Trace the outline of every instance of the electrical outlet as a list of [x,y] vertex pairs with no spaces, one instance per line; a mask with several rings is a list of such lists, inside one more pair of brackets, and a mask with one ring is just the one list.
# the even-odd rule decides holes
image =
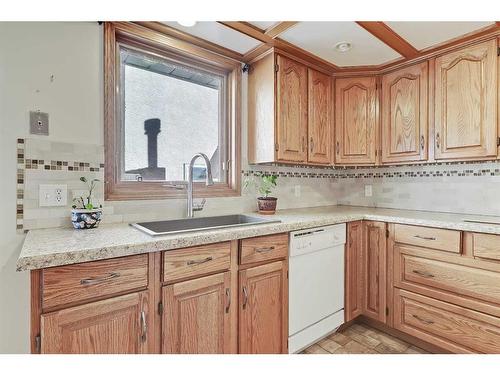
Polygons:
[[30,134],[43,135],[49,135],[49,117],[48,113],[37,111],[30,111]]
[[365,185],[365,197],[371,197],[372,195],[372,185]]
[[294,196],[298,198],[301,197],[301,186],[299,185],[295,185],[294,188]]
[[39,206],[42,207],[67,206],[67,185],[39,184]]

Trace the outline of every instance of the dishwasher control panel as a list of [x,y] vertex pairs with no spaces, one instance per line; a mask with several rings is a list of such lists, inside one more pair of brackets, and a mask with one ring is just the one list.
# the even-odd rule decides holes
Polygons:
[[307,253],[312,251],[316,251],[335,246],[345,244],[346,240],[346,224],[337,224],[329,226],[314,228],[292,232],[290,234],[290,256],[295,256]]

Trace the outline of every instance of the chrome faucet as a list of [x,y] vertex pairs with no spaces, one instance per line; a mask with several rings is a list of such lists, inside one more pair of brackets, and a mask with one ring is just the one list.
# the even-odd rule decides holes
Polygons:
[[205,199],[199,204],[193,204],[193,170],[194,164],[199,157],[203,158],[205,162],[206,166],[206,186],[210,186],[214,184],[212,176],[211,164],[209,158],[203,153],[198,153],[193,156],[189,165],[188,175],[187,190],[187,217],[189,218],[194,217],[194,211],[200,211],[203,209],[206,199]]

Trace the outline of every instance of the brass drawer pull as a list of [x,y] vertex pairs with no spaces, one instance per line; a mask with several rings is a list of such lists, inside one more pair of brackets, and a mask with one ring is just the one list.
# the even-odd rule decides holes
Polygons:
[[260,253],[266,253],[275,249],[274,245],[269,247],[255,248],[255,252]]
[[83,285],[93,285],[109,281],[118,277],[120,277],[120,273],[112,272],[105,276],[101,277],[93,277],[82,279],[80,280],[80,284]]
[[416,235],[413,237],[425,240],[429,240],[434,241],[437,239],[434,237],[428,237],[417,235]]
[[206,257],[205,259],[199,260],[193,260],[187,261],[187,265],[197,265],[205,263],[210,261],[213,260],[213,257]]
[[227,303],[226,305],[225,312],[228,313],[231,305],[231,296],[230,289],[228,288],[226,288],[226,293],[225,291]]
[[141,311],[140,318],[142,331],[141,334],[141,340],[142,342],[146,342],[147,338],[147,325],[145,313],[144,311]]
[[424,271],[414,270],[412,272],[423,277],[432,278],[434,277],[434,275],[430,273]]
[[243,289],[243,309],[245,309],[248,301],[248,292],[246,286],[244,286]]
[[415,314],[412,314],[412,318],[413,317],[421,322],[425,324],[434,324],[434,322],[430,320],[427,320]]

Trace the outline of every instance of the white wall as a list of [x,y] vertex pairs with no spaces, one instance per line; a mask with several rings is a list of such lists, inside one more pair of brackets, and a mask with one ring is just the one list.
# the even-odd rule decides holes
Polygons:
[[0,217],[0,353],[17,353],[29,351],[29,273],[15,273],[15,265],[24,236],[16,233],[15,217],[16,171],[16,139],[28,136],[29,111],[39,109],[50,114],[50,139],[59,141],[103,144],[102,120],[103,116],[102,93],[102,27],[95,23],[14,23],[0,22],[0,195],[3,199],[2,210]]

